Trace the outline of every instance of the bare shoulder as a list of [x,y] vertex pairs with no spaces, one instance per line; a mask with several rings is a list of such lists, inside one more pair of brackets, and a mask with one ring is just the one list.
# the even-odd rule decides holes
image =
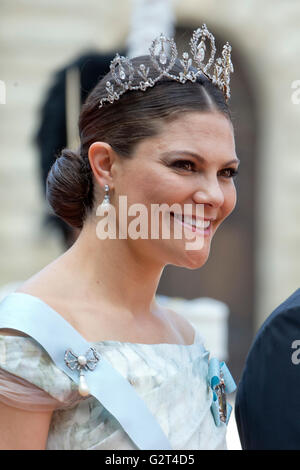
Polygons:
[[75,292],[71,290],[72,282],[66,274],[63,263],[59,257],[47,265],[22,283],[15,291],[17,293],[22,293],[31,295],[39,298],[46,303],[48,303],[55,309],[56,306],[64,305],[68,293]]
[[[38,297],[42,299],[47,299],[47,292],[51,284],[49,275],[48,277],[45,268],[37,273],[27,280],[25,281],[15,289],[13,293],[22,293],[27,294]],[[24,333],[24,332],[12,329],[7,328],[0,330],[0,336],[7,336],[30,337]],[[44,282],[48,280],[50,282]]]
[[187,344],[191,344],[194,342],[195,330],[194,328],[188,320],[182,315],[175,311],[168,308],[166,308],[166,314],[169,318],[171,322],[184,339],[186,343]]
[[16,292],[28,294],[35,296],[47,296],[55,289],[57,290],[61,283],[59,282],[62,278],[62,275],[59,271],[55,266],[55,262],[52,262],[23,282],[15,291]]

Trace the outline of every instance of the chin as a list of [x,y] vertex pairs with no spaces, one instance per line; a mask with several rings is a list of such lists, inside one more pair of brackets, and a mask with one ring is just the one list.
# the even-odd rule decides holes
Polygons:
[[184,267],[188,269],[193,270],[198,269],[204,266],[207,261],[208,257],[204,258],[206,259],[196,260],[198,259],[192,260],[191,260],[187,263],[185,263],[183,267]]
[[204,252],[201,250],[189,251],[185,250],[185,256],[181,257],[180,261],[177,257],[176,262],[172,263],[171,264],[193,270],[198,269],[205,265],[208,259],[210,250],[205,250]]

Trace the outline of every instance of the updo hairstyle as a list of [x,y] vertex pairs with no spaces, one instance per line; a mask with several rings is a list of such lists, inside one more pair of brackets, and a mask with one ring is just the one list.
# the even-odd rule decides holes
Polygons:
[[[56,159],[48,174],[46,194],[49,203],[55,214],[73,227],[82,228],[84,222],[93,209],[100,201],[95,201],[94,180],[93,173],[88,158],[88,150],[92,143],[98,141],[107,142],[121,158],[131,158],[136,145],[144,139],[158,135],[164,123],[171,121],[186,112],[198,112],[217,111],[223,114],[231,121],[230,111],[221,90],[202,74],[195,83],[188,81],[184,84],[165,78],[156,83],[154,87],[149,88],[145,91],[128,91],[118,100],[113,103],[106,103],[99,109],[100,99],[107,95],[106,86],[106,81],[115,82],[110,71],[99,82],[91,92],[83,105],[79,120],[79,132],[81,144],[78,153],[65,148]],[[149,55],[130,59],[136,70],[141,63],[150,69],[149,76],[153,78],[157,77],[157,72],[154,68]],[[170,73],[178,75],[183,70],[178,58]],[[134,79],[134,85],[141,81],[140,77]]]

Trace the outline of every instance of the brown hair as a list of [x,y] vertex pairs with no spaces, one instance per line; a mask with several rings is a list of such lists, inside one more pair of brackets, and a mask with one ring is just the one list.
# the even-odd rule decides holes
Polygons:
[[[174,119],[184,112],[218,111],[227,117],[231,122],[231,116],[222,91],[202,74],[195,83],[187,81],[185,85],[165,77],[150,88],[145,91],[128,91],[118,100],[113,103],[106,103],[99,109],[100,100],[106,95],[106,81],[115,82],[110,71],[99,82],[89,95],[82,108],[79,120],[79,132],[81,143],[80,151],[77,153],[65,148],[56,160],[48,174],[46,194],[50,205],[56,214],[73,227],[81,228],[88,214],[94,208],[94,186],[93,175],[88,158],[88,151],[91,144],[97,141],[102,141],[110,144],[114,151],[124,158],[130,158],[135,145],[142,140],[159,134],[162,124]],[[131,60],[136,70],[142,63],[150,69],[149,76],[153,78],[157,76],[157,72],[153,67],[150,56],[140,56]],[[178,59],[170,72],[177,75],[182,71],[182,67]],[[142,78],[137,77],[132,84],[137,84]]]

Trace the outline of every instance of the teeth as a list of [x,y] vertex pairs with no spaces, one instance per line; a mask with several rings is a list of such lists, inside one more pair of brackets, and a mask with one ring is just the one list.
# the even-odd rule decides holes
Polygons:
[[183,216],[180,214],[174,214],[174,217],[180,221],[181,223],[184,218],[184,223],[200,228],[204,228],[205,229],[209,227],[210,223],[210,221],[195,219],[189,216]]

